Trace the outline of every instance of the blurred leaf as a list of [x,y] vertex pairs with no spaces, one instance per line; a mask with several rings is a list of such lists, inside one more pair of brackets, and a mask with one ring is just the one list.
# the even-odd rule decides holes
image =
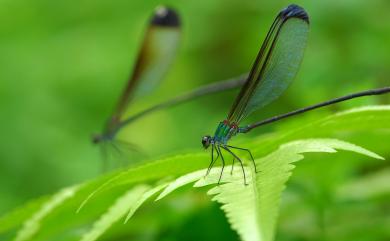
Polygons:
[[80,186],[74,186],[72,187],[65,188],[54,195],[40,207],[39,211],[35,212],[33,216],[25,222],[22,228],[17,234],[15,240],[17,241],[30,240],[41,227],[41,220],[55,209],[60,206],[68,199],[72,197],[78,190]]
[[[144,182],[152,180],[157,180],[161,178],[180,175],[199,169],[203,167],[208,163],[209,159],[209,155],[198,153],[192,154],[179,155],[164,159],[155,161],[144,165],[121,172],[110,179],[108,181],[106,180],[99,181],[93,184],[95,186],[95,190],[91,193],[88,196],[81,204],[77,211],[79,211],[84,207],[91,198],[103,191],[112,188],[119,186],[126,185],[130,185],[134,183]],[[182,164],[184,161],[185,165]]]
[[[208,193],[215,195],[214,200],[223,203],[222,209],[226,211],[228,219],[233,227],[244,240],[272,240],[275,234],[275,225],[278,213],[280,195],[294,167],[291,163],[303,159],[302,153],[311,152],[334,152],[339,149],[352,151],[376,158],[381,158],[375,154],[355,145],[333,139],[308,139],[297,141],[301,137],[315,136],[319,133],[326,137],[326,130],[333,132],[358,129],[369,131],[390,129],[390,122],[383,122],[390,114],[390,108],[384,107],[373,107],[341,113],[331,116],[287,133],[278,133],[268,136],[246,141],[257,158],[263,156],[255,161],[261,171],[254,176],[251,164],[246,167],[247,179],[249,186],[244,186],[240,167],[235,169],[233,175],[224,175],[222,179],[223,184],[211,189]],[[202,179],[205,172],[204,168],[209,164],[210,158],[209,153],[194,153],[169,157],[120,172],[115,172],[79,186],[69,195],[59,192],[41,206],[36,206],[36,212],[19,232],[18,237],[33,237],[38,240],[53,238],[61,235],[64,240],[81,239],[82,234],[86,240],[94,240],[110,229],[110,226],[129,212],[127,219],[150,197],[157,193],[166,186],[165,190],[160,194],[159,199],[181,186],[199,180],[196,185],[200,186],[217,183],[219,168],[213,168],[208,178]],[[75,214],[78,205],[80,213]],[[2,223],[7,223],[7,219],[2,219]],[[324,128],[324,123],[328,123],[328,127]],[[61,225],[54,225],[61,220]],[[358,119],[360,124],[354,124]],[[266,141],[269,145],[262,145]],[[277,145],[276,149],[270,148]]]
[[81,240],[84,241],[90,241],[97,240],[103,233],[107,231],[110,226],[124,216],[126,212],[130,209],[129,205],[136,203],[150,187],[143,185],[138,185],[133,188],[117,199],[114,204],[110,207],[108,211],[101,216],[99,220],[94,223],[90,231],[86,232],[83,236]]
[[5,232],[22,225],[23,222],[29,218],[45,203],[47,203],[50,197],[46,196],[29,202],[22,207],[24,208],[19,208],[5,215],[0,218],[0,233],[5,233]]
[[390,194],[390,168],[386,168],[381,170],[374,173],[369,173],[371,174],[356,179],[344,184],[339,187],[337,194],[340,199],[349,200],[362,200],[372,198],[383,195]]
[[[337,113],[313,122],[302,125],[298,118],[294,128],[289,127],[289,129],[282,129],[272,134],[258,139],[254,142],[248,143],[247,148],[253,149],[257,148],[260,155],[266,154],[266,153],[276,149],[281,144],[289,141],[298,139],[329,136],[340,133],[350,133],[354,132],[357,133],[361,131],[390,131],[390,106],[386,105],[381,106],[369,106],[351,109]],[[261,146],[261,149],[256,147]]]

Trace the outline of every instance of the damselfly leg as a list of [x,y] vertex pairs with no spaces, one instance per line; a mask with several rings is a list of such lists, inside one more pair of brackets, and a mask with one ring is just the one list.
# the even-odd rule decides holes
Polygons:
[[223,155],[220,149],[220,145],[216,145],[217,150],[219,153],[221,157],[222,163],[222,168],[218,182],[219,185],[223,174],[223,173],[225,165],[225,163]]
[[123,168],[127,166],[127,160],[126,155],[125,155],[123,150],[119,147],[115,141],[111,141],[110,143],[113,148],[113,149],[116,153],[118,157],[119,158],[115,158],[118,159],[121,163],[121,167]]
[[231,176],[233,174],[233,170],[235,161],[235,157],[233,157],[231,171]]
[[[221,157],[222,165],[222,167],[218,182],[219,185],[220,183],[222,178],[225,165],[225,159],[222,153],[222,152],[221,148],[229,153],[233,158],[231,172],[232,175],[233,173],[233,169],[235,161],[236,159],[239,162],[243,173],[244,181],[244,185],[248,185],[246,181],[246,176],[244,166],[242,161],[234,152],[229,149],[229,147],[232,148],[242,150],[246,150],[250,152],[249,150],[248,149],[240,148],[224,145],[218,144],[219,143],[214,143],[210,146],[212,147],[211,152],[211,161],[208,168],[205,177],[209,174],[211,169],[214,165],[220,156]],[[215,150],[217,154],[216,158],[214,158],[214,150]],[[254,164],[253,156],[252,158],[251,152],[250,154]],[[256,166],[255,169],[256,171]]]
[[[219,153],[216,149],[217,148],[213,146],[215,145],[212,145],[211,158],[212,160],[209,166],[205,176],[207,176],[210,172],[210,171],[214,164],[218,159],[219,157]],[[217,156],[214,160],[214,149],[216,150],[217,154]]]
[[246,179],[245,170],[241,159],[226,146],[221,146],[222,148],[228,152],[236,159],[237,159],[241,166],[243,174],[244,180],[244,184],[247,185],[248,185],[246,181]]
[[251,160],[253,164],[255,172],[255,173],[259,172],[257,171],[257,167],[252,154],[249,149],[237,147],[228,145],[225,146],[231,148],[241,150],[248,152],[251,158]]

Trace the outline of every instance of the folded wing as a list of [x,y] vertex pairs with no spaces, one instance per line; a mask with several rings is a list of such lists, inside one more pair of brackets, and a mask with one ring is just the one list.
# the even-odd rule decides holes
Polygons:
[[309,30],[309,18],[304,9],[296,5],[290,5],[279,13],[272,25],[260,50],[247,80],[236,99],[229,113],[227,118],[230,122],[239,123],[244,118],[256,110],[263,107],[276,99],[285,91],[296,75],[302,60]]

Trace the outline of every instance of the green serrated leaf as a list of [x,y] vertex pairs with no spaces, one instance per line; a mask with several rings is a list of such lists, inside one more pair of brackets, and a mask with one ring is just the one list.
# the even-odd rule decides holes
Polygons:
[[[272,202],[278,203],[281,191],[293,168],[292,162],[302,159],[305,152],[335,152],[335,149],[343,149],[358,152],[372,157],[379,158],[376,154],[354,145],[327,139],[310,139],[284,145],[289,142],[300,139],[329,136],[340,132],[379,131],[383,133],[390,130],[390,106],[379,106],[356,109],[333,115],[318,121],[313,122],[297,129],[260,137],[254,139],[236,138],[242,142],[244,147],[250,148],[255,157],[265,157],[257,160],[259,170],[264,169],[254,177],[251,165],[246,168],[247,178],[251,183],[253,191],[249,192],[251,198],[264,192],[261,201],[261,216],[252,210],[241,210],[242,217],[247,213],[255,214],[253,220],[254,225],[247,225],[249,231],[261,225],[260,235],[252,234],[254,238],[259,237],[265,240],[271,240],[274,234],[275,221],[278,211],[278,205],[270,206]],[[65,240],[63,233],[70,235],[76,235],[72,230],[88,230],[93,221],[97,219],[104,211],[95,207],[103,207],[102,210],[107,210],[118,197],[122,196],[124,191],[143,183],[153,183],[168,178],[179,178],[184,175],[190,175],[185,178],[170,184],[161,197],[166,195],[173,190],[199,177],[201,179],[196,185],[216,184],[220,168],[213,168],[209,176],[205,179],[201,178],[205,173],[204,168],[208,166],[210,157],[208,152],[195,153],[170,157],[152,162],[146,165],[132,168],[124,172],[119,172],[104,176],[82,185],[73,196],[54,206],[43,215],[41,209],[31,217],[39,225],[31,228],[37,239],[54,238],[60,236]],[[237,183],[238,187],[243,187],[242,173],[238,165],[231,176],[227,166],[222,180],[223,184],[210,190],[208,194],[217,194],[213,199],[223,202],[231,201],[232,197],[237,196],[242,197],[237,201],[252,203],[254,199],[246,198],[248,193],[232,192],[230,197],[227,191],[220,192],[221,187]],[[234,229],[243,234],[245,219],[240,221],[240,215],[230,210],[233,205],[222,205],[229,219]],[[75,216],[74,211],[90,193],[89,199],[94,196],[93,203],[89,204],[81,214]],[[33,211],[29,210],[28,215],[24,212],[16,212],[18,220],[23,220]],[[0,223],[9,224],[6,232],[10,233],[9,227],[16,227],[15,222],[8,221],[3,218]],[[138,200],[135,210],[143,203],[143,197],[147,199],[147,191]],[[55,195],[41,206],[49,205],[56,195]],[[61,221],[61,227],[54,224],[56,220]],[[197,175],[190,177],[191,173],[199,171]],[[15,218],[15,214],[8,217]],[[246,188],[247,192],[252,188]],[[254,210],[260,210],[259,206]]]
[[146,192],[142,195],[140,199],[139,199],[134,203],[131,206],[127,216],[124,223],[127,223],[128,221],[133,215],[138,208],[148,199],[155,194],[160,191],[168,185],[166,184],[162,184]]
[[22,226],[22,223],[29,218],[42,207],[43,204],[47,202],[50,198],[50,196],[44,196],[40,198],[29,202],[22,208],[18,208],[11,212],[0,218],[0,233],[5,233],[5,232],[18,227]]
[[108,210],[108,211],[101,216],[100,219],[95,222],[90,230],[84,234],[81,240],[84,241],[92,241],[96,240],[106,231],[110,228],[112,224],[116,222],[126,214],[134,203],[141,199],[145,192],[151,188],[146,185],[140,185],[133,188],[118,198],[115,202]]
[[[176,176],[188,173],[192,171],[197,170],[207,165],[210,156],[205,153],[192,153],[194,154],[179,155],[164,159],[153,162],[139,167],[133,168],[123,172],[121,172],[110,179],[103,182],[99,184],[93,183],[96,187],[94,191],[89,194],[82,202],[77,211],[78,212],[86,205],[88,201],[96,195],[101,192],[108,189],[113,188],[117,186],[129,185],[140,182],[152,180],[156,180],[172,175]],[[182,165],[183,160],[187,160],[186,161],[185,165]]]
[[[382,158],[376,154],[358,146],[338,140],[332,139],[310,139],[306,140],[295,141],[281,146],[279,149],[264,157],[256,160],[260,172],[255,174],[252,168],[247,168],[247,179],[250,185],[244,186],[242,178],[230,178],[230,182],[213,188],[207,193],[214,196],[213,200],[222,203],[222,207],[233,229],[237,231],[242,239],[248,241],[269,241],[274,239],[276,222],[277,218],[281,194],[289,177],[294,167],[293,163],[298,161],[304,158],[303,153],[314,152],[326,152],[331,153],[336,152],[336,149],[351,151],[375,158]],[[203,186],[217,183],[218,177],[214,175],[209,181],[201,180],[196,183],[195,186]],[[237,170],[233,176],[237,176],[239,172]]]
[[173,191],[179,188],[180,187],[193,182],[200,179],[201,177],[205,175],[206,171],[207,170],[202,170],[194,172],[193,172],[189,174],[182,176],[178,178],[169,184],[164,190],[156,199],[156,201],[157,201],[163,198]]
[[108,211],[101,216],[100,219],[95,222],[90,230],[84,234],[81,240],[84,241],[92,241],[96,240],[107,231],[110,227],[127,213],[128,214],[124,223],[128,221],[136,211],[145,201],[156,193],[160,191],[168,185],[166,184],[162,184],[152,188],[147,185],[140,185],[133,188],[119,197],[116,201],[108,210]]
[[65,201],[74,196],[80,186],[72,186],[74,187],[69,187],[62,190],[56,194],[51,197],[48,201],[44,203],[40,209],[29,219],[25,222],[22,228],[18,232],[15,241],[29,240],[37,233],[40,228],[41,224],[41,220],[51,213],[55,209],[65,202]]

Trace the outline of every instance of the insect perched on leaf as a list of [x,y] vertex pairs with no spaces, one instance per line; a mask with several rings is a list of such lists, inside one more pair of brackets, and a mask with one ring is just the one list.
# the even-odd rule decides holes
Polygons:
[[[286,89],[296,75],[302,60],[309,30],[309,19],[308,15],[304,9],[293,4],[280,11],[270,28],[268,32],[246,81],[233,104],[227,117],[224,121],[220,122],[213,136],[206,135],[202,139],[202,145],[206,150],[211,144],[211,162],[206,173],[207,176],[216,161],[220,156],[222,163],[222,170],[220,174],[218,183],[220,183],[225,165],[225,159],[222,153],[222,149],[233,157],[232,169],[236,159],[240,164],[243,172],[244,184],[247,184],[246,179],[243,161],[233,150],[237,150],[244,151],[248,153],[254,165],[255,172],[257,172],[255,161],[252,154],[249,149],[228,145],[228,142],[231,138],[239,133],[245,133],[259,126],[267,124],[301,113],[339,102],[363,96],[384,94],[390,92],[390,87],[383,88],[364,91],[337,98],[271,118],[241,127],[240,124],[242,120],[256,110],[270,103],[279,97]],[[214,159],[214,150],[217,156]]]
[[124,115],[127,109],[135,98],[148,94],[157,87],[164,77],[174,60],[179,45],[181,33],[181,26],[179,16],[173,9],[162,6],[159,6],[155,11],[144,37],[141,48],[138,55],[134,69],[113,113],[106,123],[101,134],[94,135],[92,139],[93,143],[100,144],[103,154],[103,158],[107,160],[107,145],[120,154],[124,151],[129,150],[138,152],[138,148],[134,145],[125,141],[116,138],[119,131],[124,127],[142,117],[155,111],[182,103],[205,95],[235,88],[242,86],[246,79],[242,76],[202,86],[152,106],[135,114],[125,118]]

